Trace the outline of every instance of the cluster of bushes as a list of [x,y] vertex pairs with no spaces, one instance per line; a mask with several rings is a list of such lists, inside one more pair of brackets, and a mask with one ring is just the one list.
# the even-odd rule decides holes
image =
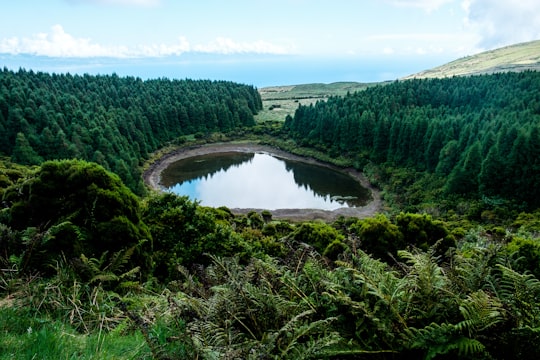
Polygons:
[[[154,194],[140,200],[116,176],[98,165],[79,160],[50,161],[26,173],[7,168],[2,172],[12,176],[3,192],[4,207],[0,214],[0,250],[3,272],[0,291],[15,304],[3,313],[12,316],[15,311],[29,311],[50,326],[41,326],[43,333],[58,331],[58,320],[78,334],[102,332],[113,338],[123,331],[144,346],[143,352],[156,358],[215,357],[268,358],[345,358],[369,353],[378,358],[434,357],[443,354],[462,357],[509,358],[532,358],[539,355],[536,346],[540,324],[540,282],[537,277],[540,259],[538,214],[522,214],[515,219],[513,233],[501,233],[495,227],[488,231],[477,228],[464,229],[420,214],[401,213],[391,219],[381,214],[367,219],[341,218],[334,223],[306,222],[295,224],[274,220],[269,212],[234,215],[226,208],[207,208],[172,194]],[[0,346],[14,353],[16,349],[3,341]],[[13,341],[25,342],[22,334]]]
[[[433,358],[537,359],[540,354],[540,213],[535,211],[538,150],[538,73],[526,73],[453,79],[398,82],[299,108],[285,123],[254,124],[253,114],[263,107],[255,88],[223,82],[158,80],[145,82],[132,78],[55,75],[0,71],[0,148],[5,156],[0,162],[0,360],[16,357],[154,358],[337,359],[368,357],[380,359]],[[268,212],[235,215],[227,208],[206,208],[187,198],[165,193],[143,194],[139,164],[150,152],[168,143],[183,144],[189,135],[201,141],[220,141],[234,137],[258,138],[287,150],[347,166],[362,168],[374,184],[381,187],[393,212],[363,219],[342,217],[332,223],[278,221]]]

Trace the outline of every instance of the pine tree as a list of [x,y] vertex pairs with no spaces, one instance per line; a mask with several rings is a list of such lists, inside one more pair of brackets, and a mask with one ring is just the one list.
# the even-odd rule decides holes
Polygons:
[[23,133],[19,132],[16,137],[15,144],[11,157],[12,161],[18,163],[28,165],[35,165],[41,163],[42,159],[32,147],[27,139]]

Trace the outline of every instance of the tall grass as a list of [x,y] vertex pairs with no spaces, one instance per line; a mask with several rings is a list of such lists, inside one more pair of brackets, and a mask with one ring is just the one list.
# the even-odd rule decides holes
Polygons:
[[26,308],[9,307],[0,308],[0,360],[27,359],[151,359],[152,355],[143,337],[139,332],[127,330],[119,326],[116,330],[103,332],[97,331],[87,334],[81,334],[65,323],[46,317],[34,317],[33,310]]

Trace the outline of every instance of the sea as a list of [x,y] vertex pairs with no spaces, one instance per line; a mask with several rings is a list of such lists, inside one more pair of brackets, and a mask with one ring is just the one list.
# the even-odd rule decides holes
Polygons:
[[254,86],[258,88],[315,83],[352,82],[370,83],[393,80],[441,65],[454,59],[439,57],[400,56],[368,57],[316,57],[285,55],[256,55],[250,54],[232,55],[188,54],[157,58],[59,58],[29,55],[0,54],[0,67],[16,71],[20,69],[60,74],[76,74],[132,76],[145,80],[159,78],[205,80],[225,80]]

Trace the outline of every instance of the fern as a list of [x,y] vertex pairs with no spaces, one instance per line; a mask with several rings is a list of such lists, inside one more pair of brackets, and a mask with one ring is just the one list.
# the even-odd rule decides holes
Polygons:
[[433,323],[421,329],[410,328],[405,331],[406,341],[406,346],[411,349],[421,349],[425,350],[424,358],[427,360],[437,357],[438,355],[453,354],[457,353],[457,355],[462,356],[486,355],[486,350],[483,344],[477,340],[469,338],[461,334],[458,328],[451,324],[441,324]]
[[509,268],[502,265],[497,265],[497,268],[501,271],[501,275],[499,291],[499,298],[505,303],[509,305],[518,327],[524,327],[529,326],[535,328],[540,326],[540,282],[533,274],[521,274]]
[[[341,336],[335,331],[331,331],[331,323],[335,321],[335,318],[328,318],[326,319],[309,322],[302,325],[295,325],[291,332],[287,332],[287,337],[288,343],[279,353],[278,358],[283,359],[318,359],[324,356],[327,350],[341,341]],[[286,324],[290,325],[291,323]]]
[[109,284],[117,286],[120,289],[136,289],[135,282],[129,280],[134,278],[140,271],[140,266],[124,271],[125,265],[129,263],[130,258],[139,244],[127,249],[119,250],[109,257],[107,251],[103,252],[99,259],[95,258],[88,258],[82,253],[78,264],[79,272],[86,275],[89,284]]
[[360,251],[352,257],[350,263],[337,262],[340,267],[334,270],[334,275],[335,282],[326,284],[325,294],[332,305],[339,309],[342,317],[347,320],[341,325],[348,330],[364,351],[385,351],[395,349],[398,345],[396,335],[402,329],[407,327],[406,320],[402,315],[403,311],[407,306],[410,296],[408,280],[399,277],[397,272],[389,269],[387,265]]
[[466,250],[466,256],[463,252],[463,249],[454,255],[452,261],[452,265],[449,269],[448,276],[452,287],[457,294],[465,294],[483,289],[485,290],[496,291],[496,280],[493,273],[493,262],[499,261],[497,253],[499,249],[493,246],[476,246]]
[[398,255],[407,261],[403,266],[405,273],[403,281],[406,283],[406,287],[409,297],[407,303],[407,307],[403,314],[409,324],[420,327],[433,322],[439,323],[447,321],[447,319],[458,316],[457,307],[459,295],[454,292],[449,278],[448,278],[446,269],[439,265],[440,258],[434,255],[432,250],[428,252],[419,252],[399,251]]
[[304,301],[307,296],[303,294],[307,279],[303,276],[293,277],[273,260],[254,260],[248,265],[240,265],[237,258],[214,258],[204,275],[212,285],[206,297],[195,297],[184,293],[171,300],[180,311],[177,315],[188,321],[188,328],[193,340],[194,347],[199,355],[205,358],[247,358],[251,359],[268,358],[317,358],[322,356],[323,350],[336,343],[341,339],[333,329],[334,318],[319,318],[319,314]]
[[478,333],[495,326],[505,321],[506,312],[500,300],[495,297],[490,296],[486,293],[482,291],[477,291],[462,301],[459,308],[465,320],[464,320],[456,325],[456,329],[460,331],[466,331],[470,337],[471,337]]

